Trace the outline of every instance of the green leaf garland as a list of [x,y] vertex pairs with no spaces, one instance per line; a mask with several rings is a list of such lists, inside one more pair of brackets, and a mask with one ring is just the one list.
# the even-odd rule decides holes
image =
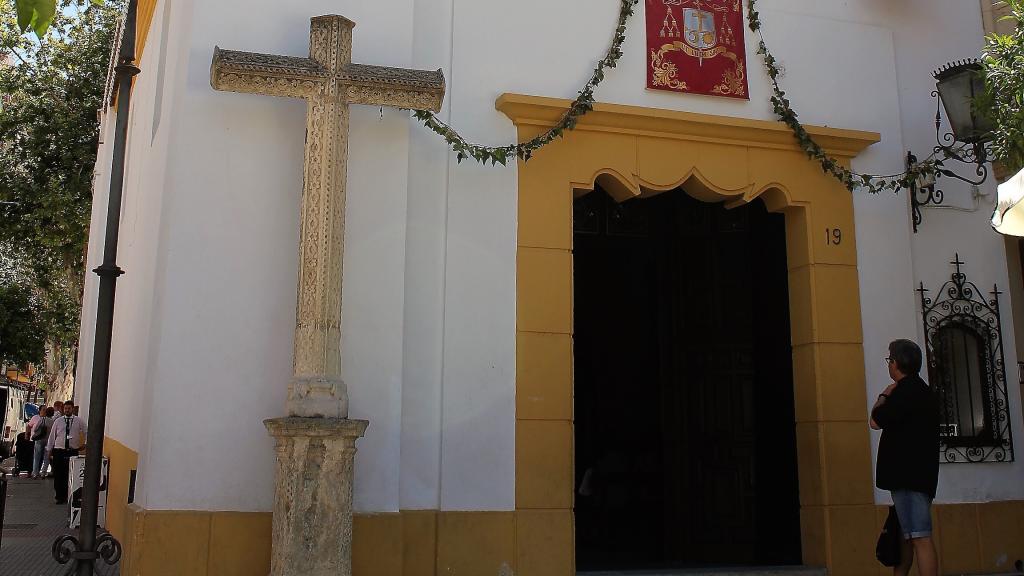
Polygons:
[[773,93],[771,101],[775,113],[781,121],[791,128],[801,148],[809,158],[820,163],[823,172],[834,177],[852,192],[858,189],[864,189],[871,193],[878,193],[885,190],[896,192],[909,188],[922,177],[938,177],[944,174],[942,159],[937,158],[935,153],[898,174],[883,176],[857,173],[844,167],[834,158],[828,155],[813,139],[800,122],[779,82],[781,71],[777,60],[770,52],[765,42],[759,14],[756,9],[757,0],[748,0],[748,27],[759,36],[757,53],[762,56],[763,62],[772,84]]
[[[769,50],[764,39],[760,17],[756,9],[757,0],[747,0],[748,27],[759,37],[757,53],[761,56],[772,85],[771,103],[776,116],[791,129],[800,147],[810,159],[819,163],[823,171],[837,179],[851,192],[861,188],[873,194],[888,190],[896,192],[909,188],[921,178],[936,178],[948,174],[936,152],[900,173],[884,176],[858,173],[844,167],[841,162],[826,153],[804,128],[779,82],[781,71],[778,61]],[[509,159],[518,158],[528,162],[537,150],[549,144],[575,128],[580,118],[593,109],[595,88],[605,79],[606,69],[615,68],[623,54],[621,49],[626,37],[626,26],[640,0],[620,0],[621,4],[619,17],[611,45],[604,58],[600,60],[590,79],[579,92],[577,97],[557,124],[546,132],[524,143],[495,147],[478,145],[468,141],[450,126],[428,111],[414,111],[414,116],[429,129],[441,136],[456,153],[458,162],[471,158],[477,162],[506,165]],[[948,156],[949,152],[939,149]]]
[[621,4],[619,16],[611,46],[605,55],[598,63],[590,79],[580,91],[577,97],[557,124],[546,132],[524,143],[495,147],[477,145],[469,142],[450,126],[428,111],[414,111],[414,116],[428,128],[441,136],[456,153],[458,162],[471,158],[483,164],[489,163],[506,165],[509,159],[517,158],[528,161],[537,150],[549,144],[575,128],[580,118],[593,109],[595,88],[605,79],[606,70],[616,67],[623,54],[621,49],[626,37],[626,26],[640,0],[620,0]]

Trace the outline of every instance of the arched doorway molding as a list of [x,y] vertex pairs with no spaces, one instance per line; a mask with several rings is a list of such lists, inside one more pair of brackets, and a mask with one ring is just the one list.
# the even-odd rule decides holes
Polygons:
[[[599,185],[619,200],[682,187],[699,199],[739,205],[762,197],[769,210],[785,214],[786,226],[803,555],[805,565],[829,567],[832,574],[862,574],[877,571],[871,551],[878,518],[873,496],[852,194],[803,155],[789,129],[781,123],[600,103],[565,138],[539,151],[528,163],[518,163],[516,527],[517,572],[567,576],[574,573],[573,526],[572,278],[573,198]],[[569,107],[568,100],[504,94],[495,106],[515,123],[520,140],[527,140],[553,126]],[[880,138],[874,133],[809,126],[810,134],[843,165]],[[609,434],[630,422],[609,422]]]
[[701,173],[699,168],[695,167],[676,181],[666,184],[648,182],[638,178],[628,178],[613,169],[601,169],[586,183],[572,182],[574,198],[587,194],[599,186],[606,191],[618,202],[623,202],[636,197],[645,198],[680,188],[685,189],[690,196],[707,203],[723,203],[729,208],[740,206],[760,197],[772,212],[779,212],[788,207],[797,206],[803,204],[794,200],[782,184],[773,182],[759,189],[749,186],[747,190],[732,190],[721,187]]

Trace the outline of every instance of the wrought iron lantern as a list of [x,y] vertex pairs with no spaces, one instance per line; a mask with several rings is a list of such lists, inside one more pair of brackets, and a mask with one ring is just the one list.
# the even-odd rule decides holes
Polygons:
[[[944,162],[951,160],[974,166],[974,176],[963,176],[941,164],[934,178],[922,178],[910,186],[910,192],[915,234],[922,221],[921,207],[928,205],[941,205],[945,196],[937,186],[937,178],[950,177],[978,187],[988,179],[989,148],[994,128],[989,120],[977,112],[974,100],[985,91],[984,80],[981,75],[982,65],[976,60],[965,60],[947,64],[933,73],[937,85],[931,96],[937,100],[935,120],[936,142],[932,152]],[[951,129],[948,133],[942,131],[942,113],[944,109]],[[913,153],[908,153],[907,160],[908,169],[918,161]]]
[[949,64],[934,73],[937,84],[937,92],[947,115],[955,140],[972,145],[987,142],[991,137],[993,126],[987,119],[976,114],[974,99],[985,92],[984,80],[981,75],[981,65],[976,61],[963,61]]

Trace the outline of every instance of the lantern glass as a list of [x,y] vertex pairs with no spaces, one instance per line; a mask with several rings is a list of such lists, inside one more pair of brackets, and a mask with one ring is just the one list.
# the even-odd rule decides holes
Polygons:
[[935,74],[937,89],[951,127],[954,136],[957,141],[971,144],[985,141],[991,137],[992,126],[985,118],[977,114],[973,106],[974,99],[984,93],[984,80],[980,74],[981,66],[976,62],[969,62],[947,67]]

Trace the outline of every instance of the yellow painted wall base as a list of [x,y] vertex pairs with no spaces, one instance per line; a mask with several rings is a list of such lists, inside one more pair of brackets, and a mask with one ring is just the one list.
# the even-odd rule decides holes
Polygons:
[[[570,510],[519,510],[515,512],[463,512],[407,511],[390,514],[355,515],[353,566],[354,576],[574,576],[574,521]],[[107,527],[125,548],[120,572],[127,576],[236,576],[264,575],[269,572],[271,537],[271,513],[184,511],[149,511],[127,502],[130,471],[137,467],[138,455],[117,441],[107,438],[104,451],[112,463],[107,505]],[[1024,560],[1024,501],[935,506],[934,521],[942,574],[1009,572],[1017,560]],[[831,567],[833,576],[843,574],[859,575],[890,574],[874,560],[874,542],[888,512],[885,506],[803,506],[802,513],[805,564]]]
[[[940,574],[1016,573],[1014,565],[1018,560],[1024,561],[1024,500],[972,504],[944,505],[937,506],[933,513],[934,536],[939,552]],[[876,529],[880,530],[887,513],[887,507],[879,507],[876,513]],[[892,572],[882,571],[887,575]]]
[[[1024,501],[1004,501],[979,504],[958,504],[938,505],[933,508],[933,537],[938,550],[941,574],[948,575],[1001,573],[1014,573],[1014,562],[1024,559]],[[811,551],[814,559],[811,564],[832,566],[830,574],[870,575],[889,576],[893,570],[881,566],[874,558],[875,543],[888,513],[887,506],[850,506],[846,507],[803,507],[802,515],[811,534],[804,533],[805,548],[811,543],[818,549]]]
[[[532,576],[571,576],[574,545],[571,514],[566,511],[535,510],[514,512],[461,512],[407,511],[389,514],[356,514],[354,522],[353,569],[355,576],[465,576],[526,574]],[[245,576],[266,575],[270,570],[271,514],[209,511],[151,511],[127,502],[131,470],[138,468],[138,454],[117,441],[107,437],[103,448],[111,462],[107,507],[107,527],[123,546],[121,573],[126,576]]]
[[127,523],[132,529],[129,541],[123,543],[125,549],[120,572],[125,575],[167,576],[187,574],[191,576],[243,576],[264,575],[270,572],[271,515],[266,513],[213,512],[193,511],[148,511],[132,504],[128,507],[130,518]]
[[[391,514],[355,515],[353,576],[512,576],[573,576],[572,518],[557,512],[478,512],[407,511]],[[131,505],[126,523],[133,527],[122,564],[122,574],[129,576],[251,576],[269,573],[271,520],[270,513],[147,511]],[[1024,559],[1024,501],[936,506],[934,518],[942,574],[975,574],[1012,571],[1015,560]],[[822,523],[814,525],[810,540],[833,543],[825,549],[833,566],[831,574],[886,575],[891,574],[874,560],[874,544],[888,509],[883,506],[850,506],[816,510],[804,508],[805,514],[821,516]]]
[[[573,541],[554,536],[550,525],[533,525],[528,518],[524,521],[531,530],[526,534],[517,534],[517,514],[510,512],[460,512],[407,511],[393,514],[355,515],[352,570],[356,576],[512,575],[522,573],[516,566],[523,566],[527,574],[568,576]],[[268,574],[270,567],[271,513],[171,511],[147,511],[133,505],[129,509],[130,540],[123,542],[125,549],[121,573],[128,576],[251,576]],[[529,539],[531,556],[517,555],[516,541],[521,537]]]
[[106,527],[119,542],[127,542],[131,533],[131,515],[128,509],[128,500],[131,471],[137,469],[138,463],[138,454],[116,440],[106,437],[104,441],[104,455],[110,460],[106,513]]

